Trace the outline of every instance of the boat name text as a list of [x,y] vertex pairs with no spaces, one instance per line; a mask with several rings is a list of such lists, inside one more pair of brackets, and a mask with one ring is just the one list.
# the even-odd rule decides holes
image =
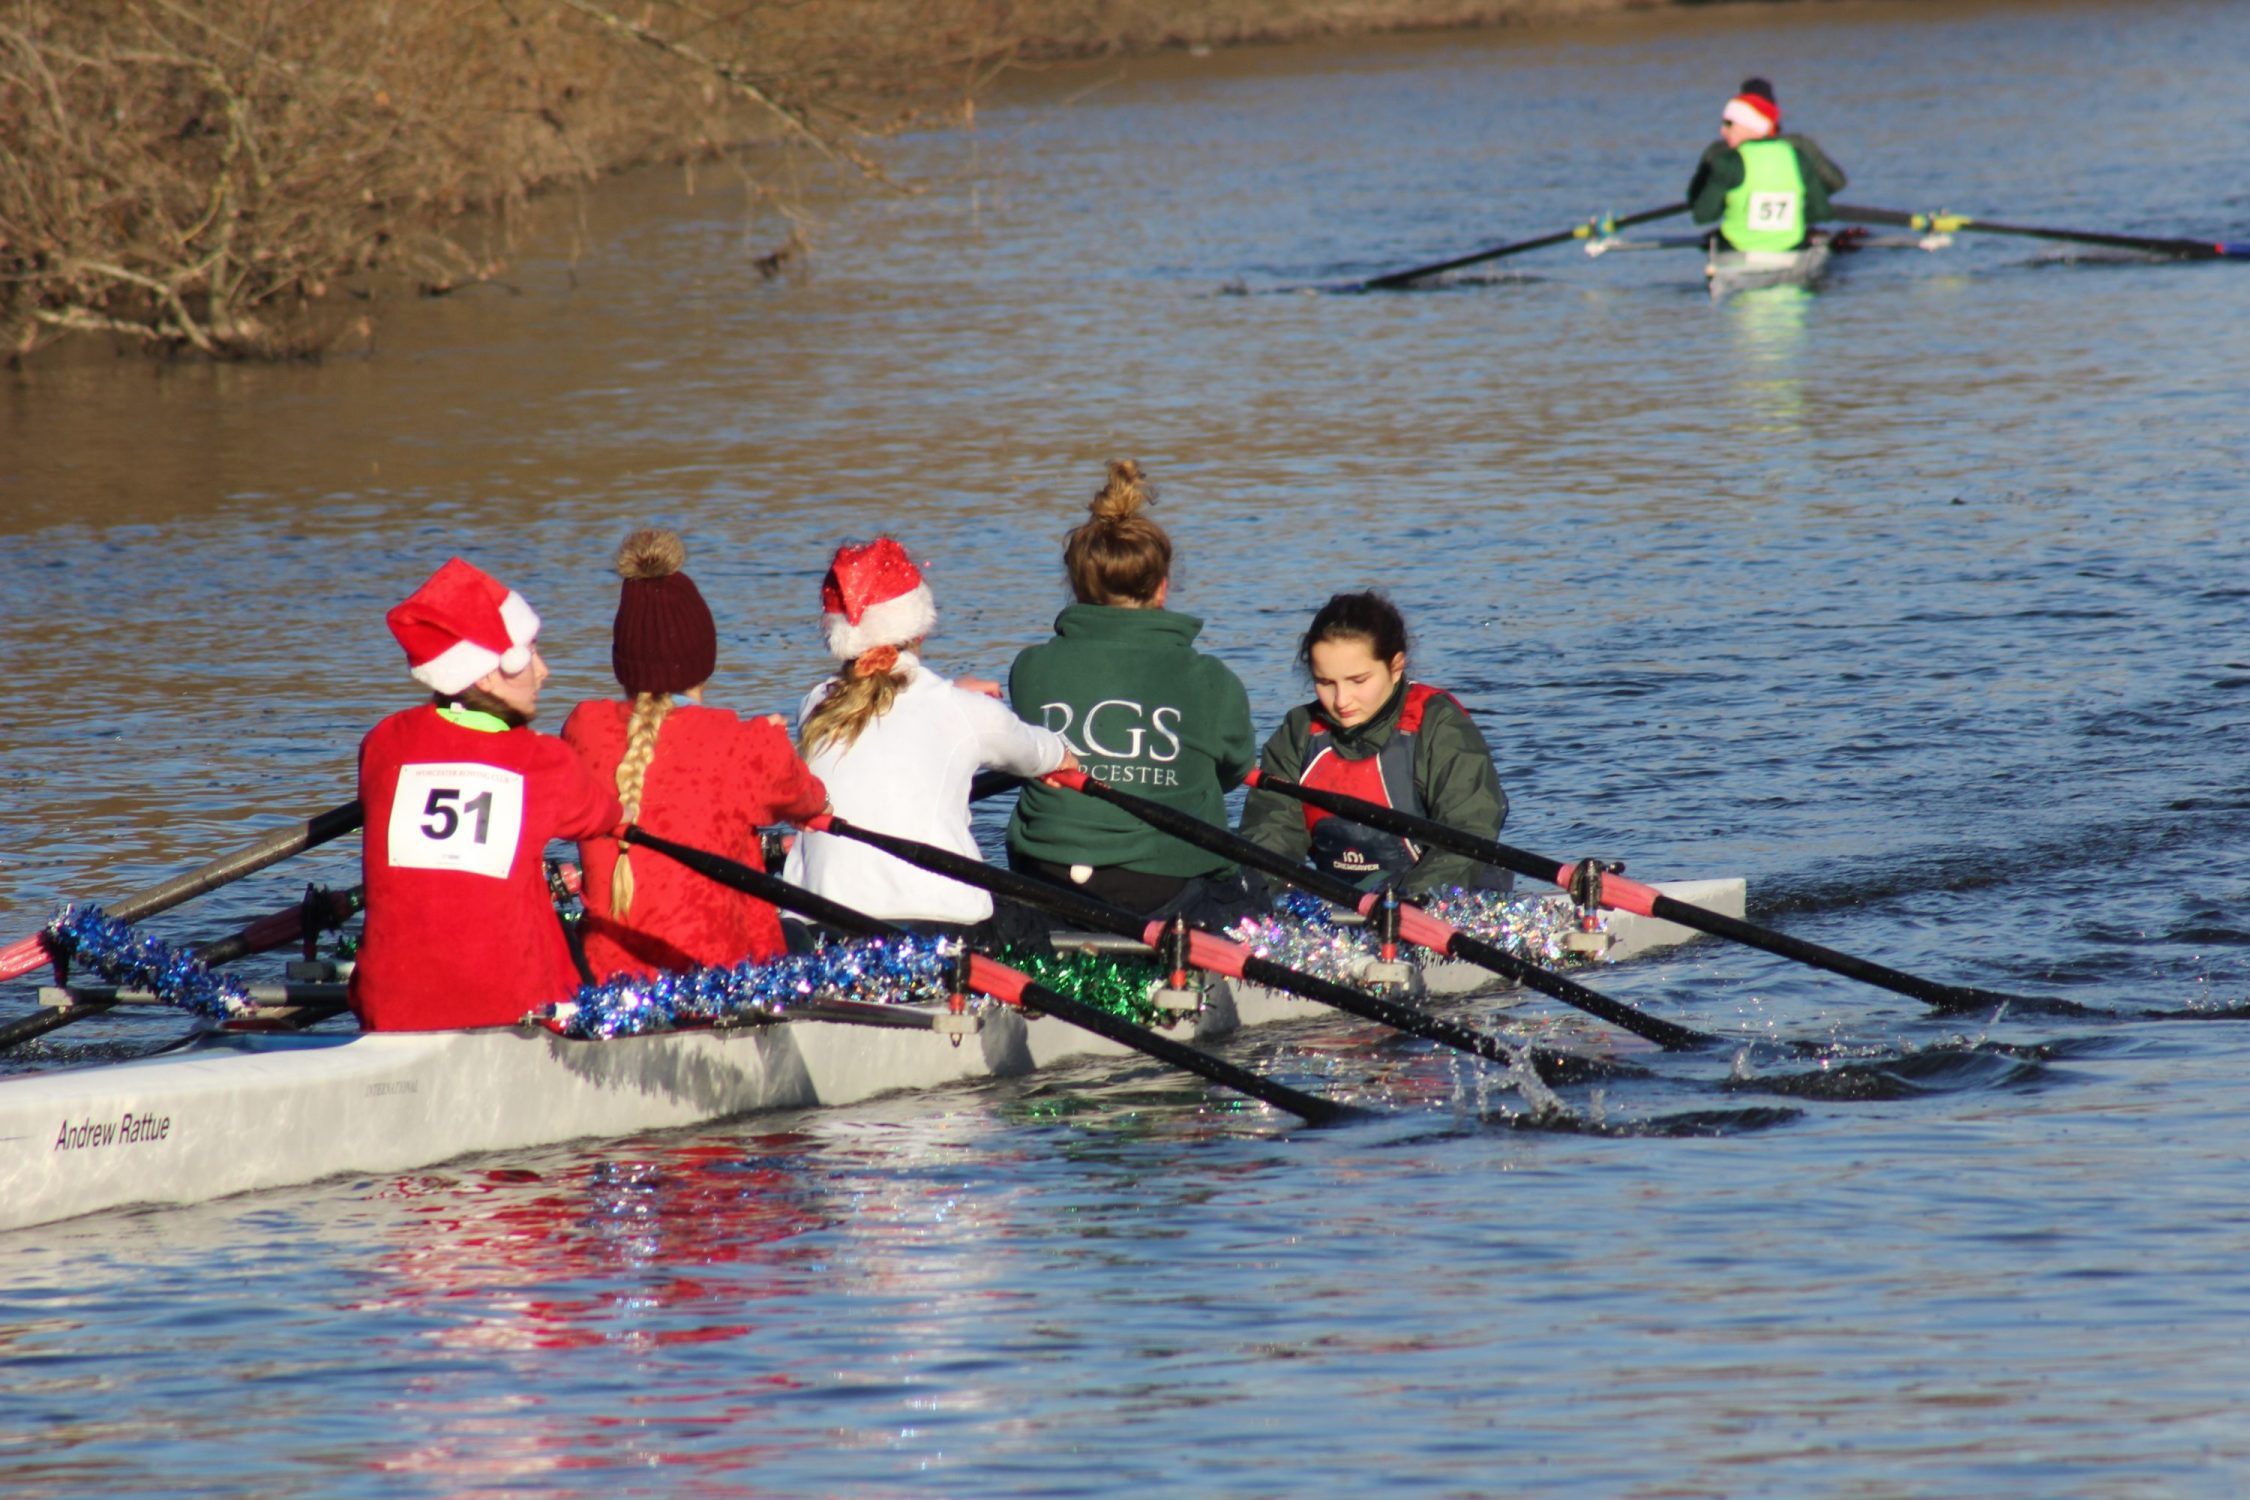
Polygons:
[[128,1111],[115,1120],[96,1121],[89,1116],[74,1125],[65,1118],[60,1128],[54,1149],[58,1151],[95,1149],[112,1146],[162,1142],[168,1138],[171,1125],[170,1117],[149,1113],[137,1115]]

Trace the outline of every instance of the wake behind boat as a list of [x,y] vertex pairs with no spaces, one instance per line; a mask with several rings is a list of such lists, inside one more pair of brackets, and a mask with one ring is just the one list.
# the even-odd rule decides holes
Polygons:
[[[764,1110],[849,1105],[883,1094],[927,1090],[1130,1053],[1130,1049],[1054,1018],[987,1003],[972,1010],[960,1035],[943,1006],[817,1005],[740,1025],[582,1041],[528,1026],[433,1032],[270,1034],[227,1030],[193,1037],[148,1059],[0,1079],[0,1230],[19,1229],[123,1207],[184,1204],[348,1174],[403,1172],[473,1156],[684,1127]],[[1327,1015],[1326,1008],[1256,984],[1213,982],[1176,1026],[1201,1042],[1219,1041],[1245,1028]],[[1697,936],[1668,922],[1615,911],[1606,915],[1607,963],[1637,958]],[[1681,900],[1740,916],[1745,883],[1723,878],[1664,886]],[[1491,975],[1469,964],[1437,963],[1428,974],[1432,992],[1457,995],[1492,986]]]

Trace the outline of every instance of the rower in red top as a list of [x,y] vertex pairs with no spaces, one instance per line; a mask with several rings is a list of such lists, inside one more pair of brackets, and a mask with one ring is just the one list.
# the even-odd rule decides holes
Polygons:
[[406,653],[411,677],[433,692],[429,702],[382,719],[362,740],[358,793],[366,811],[362,864],[368,917],[350,992],[353,1008],[368,1030],[425,1030],[511,1024],[538,1006],[569,997],[580,983],[549,894],[542,857],[550,839],[583,837],[617,825],[620,805],[562,741],[529,729],[548,670],[536,647],[540,619],[520,595],[460,558],[452,558],[386,618]]
[[[628,822],[763,871],[760,825],[811,818],[826,807],[827,791],[798,755],[779,716],[747,718],[703,703],[703,692],[717,665],[714,617],[684,566],[684,545],[670,530],[640,530],[625,539],[615,559],[622,583],[613,629],[612,666],[625,697],[581,702],[567,718],[561,734],[597,776],[614,785]],[[780,920],[771,905],[718,884],[668,859],[633,858],[607,828],[579,842],[585,874],[585,956],[597,979],[768,959],[784,951]]]
[[[1262,750],[1260,772],[1396,808],[1491,838],[1499,834],[1508,806],[1485,739],[1452,694],[1408,679],[1407,628],[1398,610],[1379,593],[1336,594],[1319,610],[1300,643],[1299,658],[1313,683],[1316,701],[1293,708]],[[1476,862],[1348,821],[1279,794],[1253,788],[1245,804],[1240,832],[1253,841],[1374,890],[1390,883],[1418,897],[1454,887],[1508,889],[1511,877]]]

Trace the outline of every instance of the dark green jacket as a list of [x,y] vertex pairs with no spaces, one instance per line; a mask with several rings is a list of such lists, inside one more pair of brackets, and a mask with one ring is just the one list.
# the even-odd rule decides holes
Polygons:
[[[1509,808],[1484,738],[1469,715],[1442,692],[1429,698],[1415,743],[1414,786],[1427,818],[1486,837],[1497,837]],[[1293,707],[1261,753],[1260,771],[1297,781],[1310,754],[1311,726],[1317,714],[1336,753],[1349,761],[1377,755],[1395,729],[1408,684],[1403,681],[1381,711],[1358,729],[1342,729],[1314,703]],[[1252,789],[1246,800],[1240,832],[1257,843],[1302,861],[1311,851],[1303,804],[1282,794]],[[1463,856],[1427,848],[1405,879],[1406,889],[1415,893],[1491,883],[1487,869]]]
[[[1786,133],[1778,138],[1796,146],[1809,184],[1817,182],[1824,195],[1839,193],[1849,184],[1846,174],[1810,137]],[[1722,140],[1714,140],[1707,147],[1691,180],[1685,197],[1692,203],[1703,193],[1719,160],[1735,154]],[[1722,206],[1726,191],[1741,181],[1740,162],[1736,160],[1732,181],[1718,192]],[[1709,222],[1699,215],[1699,221]]]
[[[1009,697],[1019,716],[1063,735],[1088,775],[1225,828],[1224,795],[1242,781],[1253,764],[1255,741],[1245,688],[1227,666],[1192,649],[1202,621],[1173,611],[1073,604],[1056,617],[1054,639],[1020,653],[1010,672]],[[1232,863],[1148,828],[1129,813],[1076,792],[1030,784],[1021,794],[1006,835],[1010,849],[1049,862],[1123,868],[1158,875],[1191,876],[1230,871]]]

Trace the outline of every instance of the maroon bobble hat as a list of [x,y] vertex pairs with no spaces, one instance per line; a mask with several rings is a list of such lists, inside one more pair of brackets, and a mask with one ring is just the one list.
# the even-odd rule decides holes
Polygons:
[[714,620],[694,581],[682,571],[684,547],[676,533],[664,530],[641,530],[629,536],[619,550],[615,566],[624,580],[613,627],[612,666],[619,684],[630,694],[682,692],[708,682],[717,664]]

